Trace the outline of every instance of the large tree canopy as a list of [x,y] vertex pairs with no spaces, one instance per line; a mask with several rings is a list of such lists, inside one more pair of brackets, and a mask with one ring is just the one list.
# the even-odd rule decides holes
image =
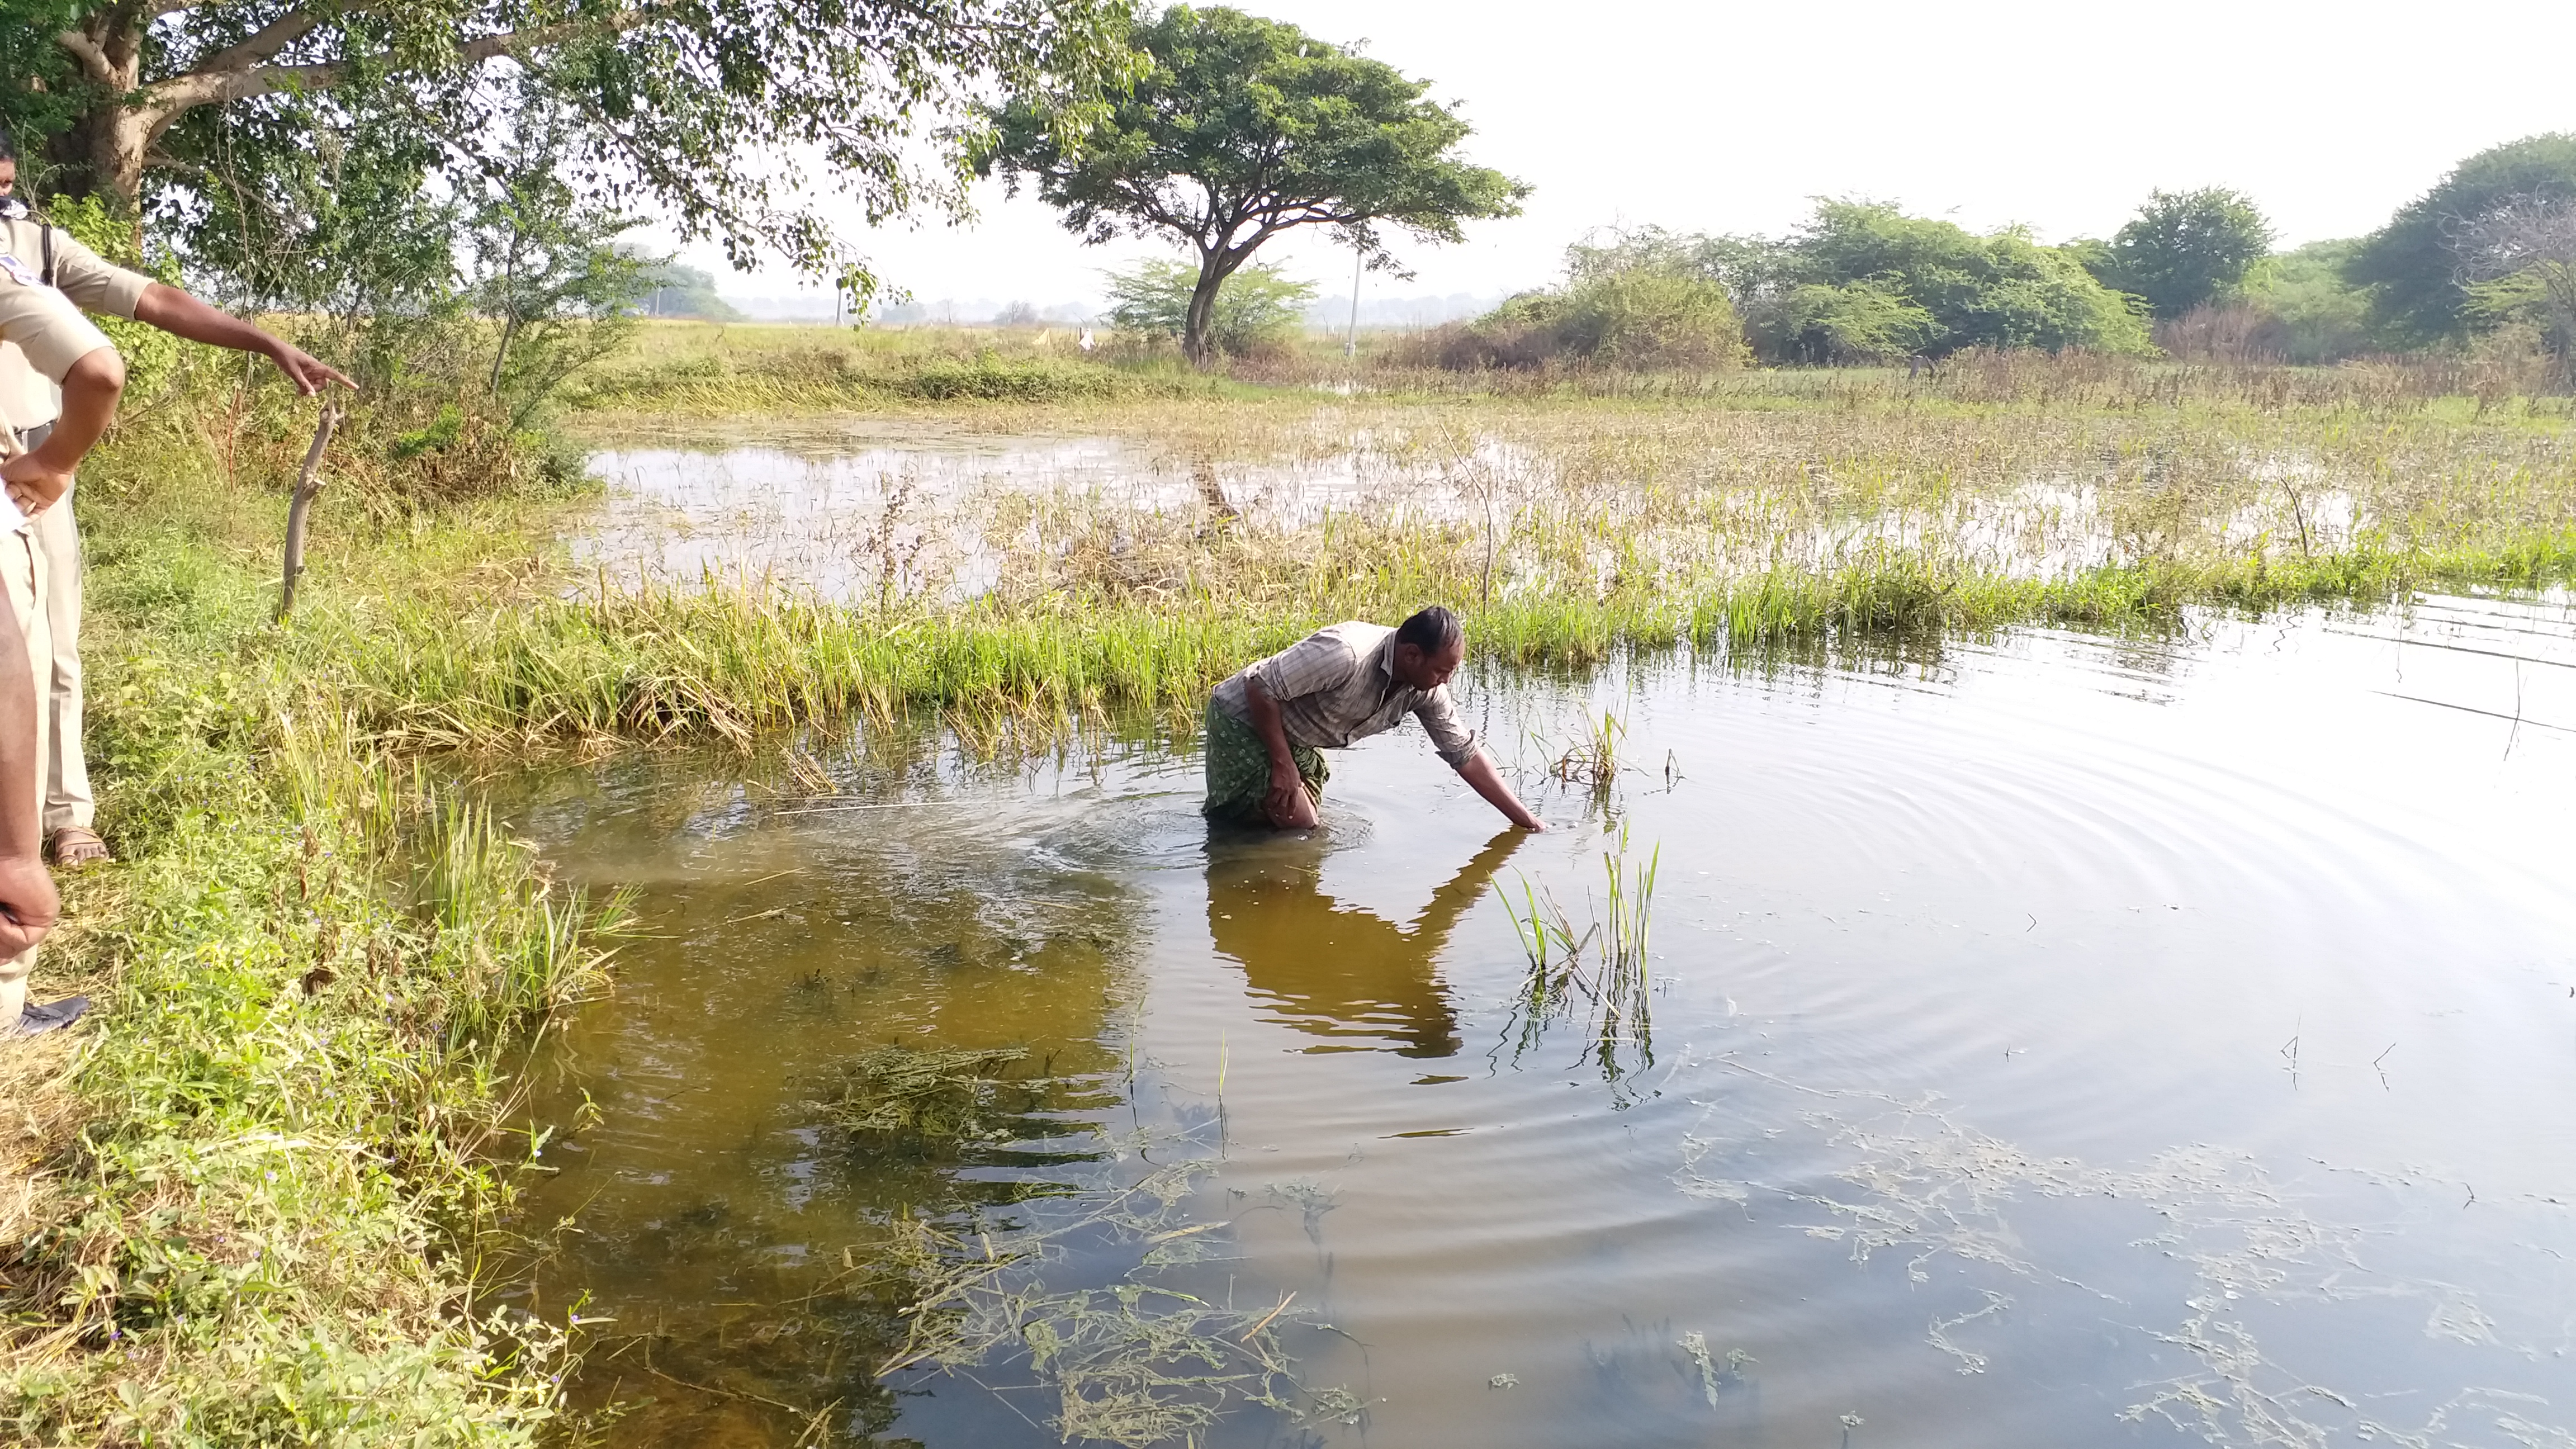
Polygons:
[[2358,246],[2345,264],[2348,280],[2371,291],[2374,317],[2394,341],[2421,345],[2468,335],[2477,320],[2471,290],[2474,269],[2458,245],[2462,230],[2511,202],[2533,201],[2545,204],[2576,200],[2576,133],[2553,133],[2528,138],[2472,155]]
[[1180,240],[1196,252],[1199,270],[1183,342],[1194,362],[1207,360],[1210,316],[1220,287],[1268,239],[1296,226],[1329,225],[1374,268],[1391,269],[1386,228],[1434,241],[1458,241],[1462,220],[1516,214],[1526,186],[1450,154],[1470,132],[1464,121],[1424,95],[1428,84],[1284,24],[1225,9],[1175,6],[1133,27],[1128,38],[1144,62],[1132,88],[1089,116],[1069,111],[1065,100],[1023,96],[992,112],[992,140],[982,164],[1017,185],[1027,180],[1085,241],[1102,242],[1124,233]]
[[1116,38],[1123,0],[406,0],[0,0],[0,116],[50,161],[49,189],[149,206],[179,224],[217,222],[247,236],[271,211],[325,203],[287,201],[318,166],[335,194],[346,163],[396,173],[473,177],[530,106],[543,110],[556,161],[591,199],[658,202],[689,235],[717,237],[738,260],[771,249],[814,271],[841,261],[802,176],[778,157],[807,159],[857,196],[873,221],[961,191],[963,155],[928,164],[912,140],[924,123],[957,124],[1002,90],[1064,95],[1068,115],[1127,63]]
[[2139,213],[2116,233],[2107,250],[2107,273],[2096,272],[2106,284],[2144,300],[2157,318],[2176,318],[2202,305],[2237,293],[2252,266],[2268,255],[2275,233],[2252,199],[2232,190],[2212,187],[2186,192],[2153,191]]

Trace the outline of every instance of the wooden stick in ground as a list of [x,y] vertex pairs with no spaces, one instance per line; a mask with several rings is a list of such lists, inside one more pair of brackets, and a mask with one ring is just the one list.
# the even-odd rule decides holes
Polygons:
[[321,485],[319,466],[340,416],[339,403],[330,399],[324,403],[313,439],[308,448],[291,499],[284,551],[281,599],[277,615],[281,621],[292,608],[297,580],[304,567],[304,542],[310,506]]

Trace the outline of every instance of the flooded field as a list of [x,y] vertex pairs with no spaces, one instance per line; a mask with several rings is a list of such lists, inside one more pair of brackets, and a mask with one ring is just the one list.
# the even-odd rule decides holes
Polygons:
[[2480,547],[2560,526],[2576,471],[2560,429],[2412,422],[2363,428],[2344,419],[1946,413],[1403,407],[1311,402],[1094,416],[1042,411],[962,427],[955,419],[839,418],[696,426],[605,440],[590,464],[606,499],[572,543],[583,569],[613,587],[759,583],[838,602],[868,604],[1184,595],[1210,585],[1294,597],[1314,584],[1292,565],[1408,571],[1503,602],[1690,589],[1773,569],[1825,570],[1897,554],[1943,568],[2056,580],[2116,563],[2299,564],[2357,549]]
[[620,446],[594,455],[590,470],[608,486],[607,504],[576,546],[576,557],[631,584],[692,585],[704,579],[772,579],[840,602],[866,602],[887,594],[953,599],[981,594],[1000,581],[1000,556],[1021,540],[995,518],[997,504],[1038,499],[1135,516],[1210,513],[1293,528],[1334,505],[1406,503],[1454,512],[1458,496],[1436,474],[1357,449],[1310,459],[1248,466],[1173,456],[1131,438],[978,433],[936,424],[830,420],[795,428],[764,427],[756,445],[715,432],[686,432],[657,446]]
[[[2576,1444],[2576,886],[2576,621],[2561,607],[2442,597],[2389,613],[2199,620],[2185,637],[2151,642],[2034,631],[1848,668],[1729,669],[1670,655],[1576,679],[1470,671],[1460,703],[1553,829],[1513,836],[1406,729],[1338,756],[1321,833],[1293,840],[1214,834],[1199,820],[1196,751],[1142,721],[1034,754],[898,727],[706,755],[626,755],[487,782],[564,878],[635,891],[647,936],[626,947],[616,996],[583,1009],[540,1064],[538,1120],[559,1123],[528,1224],[570,1223],[533,1296],[597,1321],[580,1397],[629,1404],[611,1438],[635,1445],[1184,1443],[1417,1445]],[[1548,775],[1606,714],[1621,723],[1617,768],[1599,788]],[[1614,962],[1611,881],[1631,904],[1652,871],[1641,961]],[[1537,967],[1521,925],[1535,905],[1585,945]]]

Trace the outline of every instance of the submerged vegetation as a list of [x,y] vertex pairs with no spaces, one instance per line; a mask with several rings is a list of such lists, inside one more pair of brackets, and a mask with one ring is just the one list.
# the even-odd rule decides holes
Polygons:
[[[919,1296],[908,1312],[909,1335],[879,1369],[879,1376],[1009,1366],[1037,1378],[1055,1404],[1047,1425],[1065,1442],[1104,1442],[1133,1449],[1197,1438],[1231,1407],[1248,1404],[1269,1408],[1291,1422],[1359,1422],[1365,1405],[1345,1388],[1302,1385],[1279,1335],[1313,1318],[1288,1298],[1254,1307],[1215,1303],[1161,1282],[1165,1271],[1216,1256],[1210,1236],[1225,1224],[1188,1222],[1185,1207],[1211,1162],[1191,1159],[1149,1172],[1138,1181],[1029,1205],[1041,1217],[1000,1247],[985,1233],[972,1237],[915,1217],[899,1222],[887,1258],[902,1268]],[[1042,1270],[1077,1248],[1088,1257],[1112,1256],[1131,1265],[1107,1287],[1066,1291],[1047,1288]]]
[[924,1052],[889,1044],[848,1059],[821,1101],[828,1121],[843,1131],[886,1141],[905,1139],[929,1145],[997,1139],[1007,1134],[998,1123],[1008,1115],[997,1100],[1008,1084],[999,1071],[1027,1057],[1024,1048]]

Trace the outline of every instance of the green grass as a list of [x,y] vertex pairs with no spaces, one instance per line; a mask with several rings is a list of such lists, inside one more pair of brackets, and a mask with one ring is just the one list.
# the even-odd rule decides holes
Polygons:
[[[268,646],[265,550],[248,551],[243,527],[274,500],[193,475],[123,473],[110,457],[81,486],[91,539],[91,740],[121,865],[67,882],[73,916],[37,970],[41,990],[86,986],[99,1002],[84,1028],[7,1058],[0,1093],[36,1129],[15,1140],[25,1189],[0,1222],[0,1425],[25,1445],[532,1444],[554,1413],[564,1326],[477,1318],[471,1300],[475,1242],[508,1202],[527,1143],[504,1130],[509,1070],[534,1026],[601,983],[597,912],[545,883],[534,861],[478,812],[432,797],[409,767],[357,736],[328,694],[291,677]],[[146,455],[126,439],[125,461],[195,462],[166,439]]]
[[[299,618],[290,652],[374,735],[435,746],[721,737],[746,744],[766,730],[926,708],[1032,716],[1141,708],[1186,720],[1219,678],[1325,623],[1346,617],[1392,618],[1441,593],[1399,572],[1312,598],[1256,608],[1226,594],[1045,609],[993,601],[960,607],[854,610],[782,594],[735,590],[670,590],[581,601],[514,599],[461,615],[441,600],[342,603]],[[1825,572],[1779,569],[1721,582],[1700,593],[1553,594],[1482,605],[1460,601],[1478,655],[1522,665],[1589,665],[1619,650],[1693,649],[1722,659],[1761,660],[1783,649],[1865,649],[2034,623],[2129,631],[2173,628],[2194,605],[2259,610],[2312,602],[2380,604],[2419,588],[2539,588],[2576,579],[2576,529],[2505,547],[2402,553],[2366,547],[2309,561],[2146,562],[2044,580],[1950,568],[1918,554],[1881,551]]]
[[762,324],[646,323],[621,358],[575,383],[566,401],[579,411],[709,416],[879,408],[910,403],[1046,403],[1211,396],[1232,390],[1224,378],[1198,375],[1176,365],[1112,366],[1075,350],[1072,330],[928,329],[893,331]]

